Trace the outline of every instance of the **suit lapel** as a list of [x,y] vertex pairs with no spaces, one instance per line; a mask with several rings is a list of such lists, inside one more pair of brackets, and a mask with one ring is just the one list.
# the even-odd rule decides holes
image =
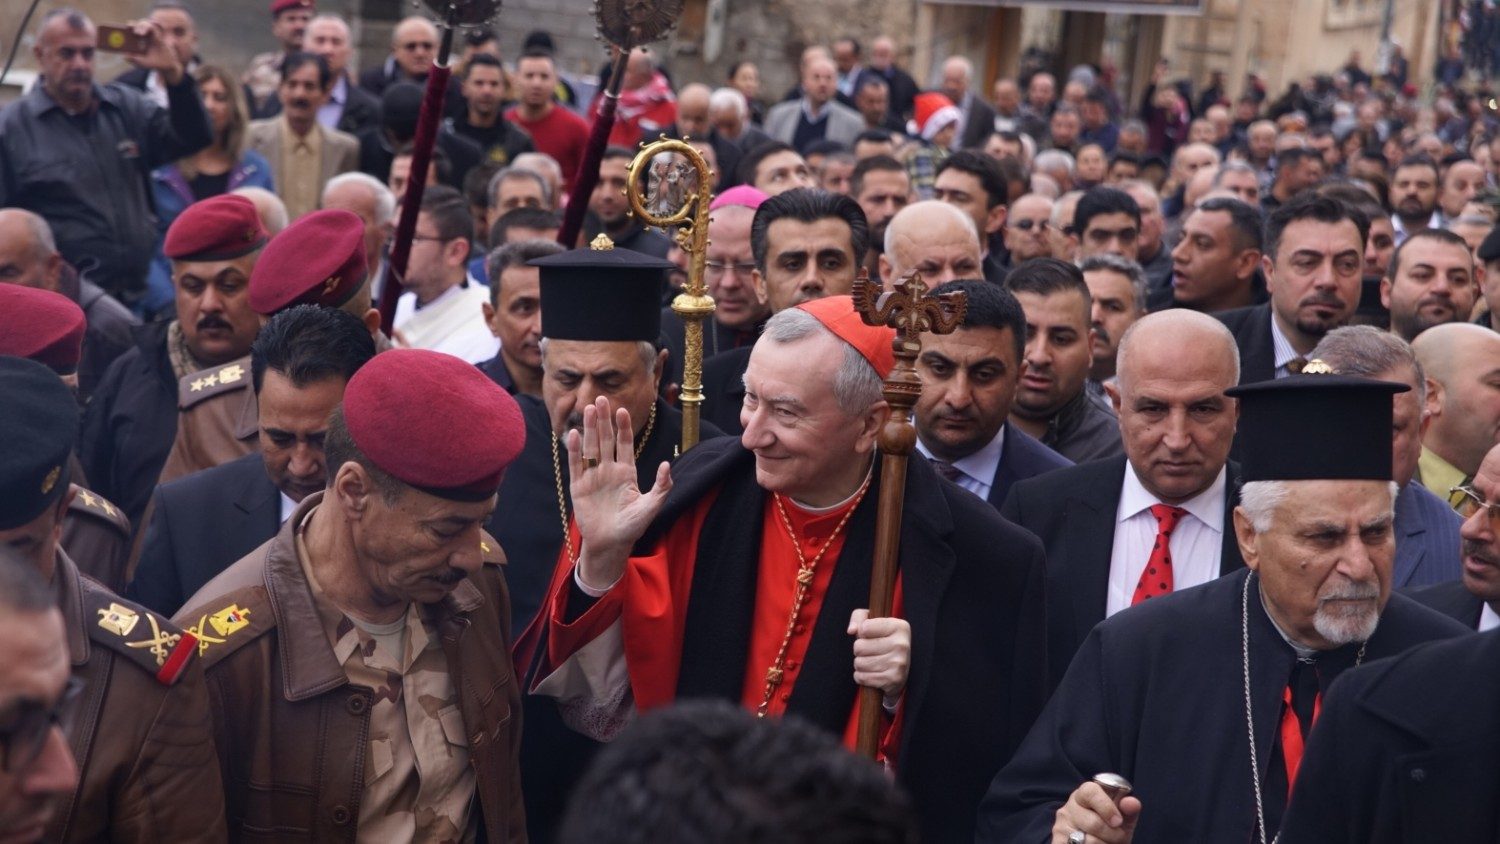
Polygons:
[[1015,444],[1014,426],[1008,429],[1002,444],[1001,458],[992,482],[988,502],[998,510],[1002,506],[1011,486],[1018,480],[1018,469],[1017,462],[1022,456]]
[[259,537],[275,534],[280,525],[280,496],[278,490],[266,474],[260,461],[245,461],[243,481],[233,500],[234,506],[245,515],[245,523]]
[[1079,489],[1065,500],[1067,526],[1063,553],[1058,555],[1063,570],[1048,578],[1050,589],[1054,583],[1067,589],[1071,595],[1076,642],[1082,642],[1094,626],[1104,619],[1107,606],[1108,586],[1117,511],[1127,459],[1121,456],[1098,464],[1093,478],[1086,479]]

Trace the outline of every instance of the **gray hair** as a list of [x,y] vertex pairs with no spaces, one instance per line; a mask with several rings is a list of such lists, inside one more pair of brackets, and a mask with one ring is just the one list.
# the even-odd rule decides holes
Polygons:
[[1074,175],[1076,166],[1074,157],[1067,151],[1053,149],[1041,152],[1036,155],[1032,163],[1032,171],[1045,171],[1055,169],[1062,169],[1066,171],[1070,178]]
[[342,28],[346,37],[352,39],[352,29],[348,21],[339,15],[328,13],[315,15],[308,23],[306,28],[310,29],[314,24],[323,23],[332,23],[336,24]]
[[734,88],[725,86],[716,89],[711,93],[709,104],[711,110],[734,109],[742,119],[748,119],[750,114],[748,103],[743,93]]
[[1221,164],[1211,180],[1211,187],[1220,187],[1226,174],[1231,173],[1243,173],[1258,177],[1258,173],[1254,167],[1246,162],[1238,160],[1231,160]]
[[[853,346],[842,342],[843,358],[835,374],[832,387],[834,396],[839,407],[846,415],[855,416],[882,400],[883,380],[872,365]],[[788,308],[772,316],[765,326],[762,339],[776,344],[787,344],[820,334],[832,337],[836,336],[814,316],[799,308]]]
[[506,244],[493,249],[486,258],[486,269],[492,286],[498,295],[501,284],[501,277],[505,271],[514,267],[527,265],[530,261],[564,252],[564,247],[553,241],[535,239]]
[[[1270,530],[1275,512],[1286,500],[1290,493],[1290,481],[1278,480],[1245,482],[1241,488],[1239,507],[1244,513],[1257,533],[1264,533]],[[1392,510],[1399,491],[1394,481],[1387,484]]]
[[1345,326],[1334,330],[1325,335],[1309,355],[1309,359],[1318,359],[1327,364],[1339,374],[1370,378],[1378,378],[1403,369],[1409,370],[1415,379],[1414,388],[1419,405],[1425,403],[1425,373],[1410,344],[1394,334],[1368,326]]
[[[653,342],[647,341],[638,341],[636,345],[638,353],[645,369],[649,373],[654,372],[657,364],[658,350]],[[539,350],[541,355],[544,372],[547,364],[547,349],[549,342],[548,338],[542,337],[539,341]]]
[[254,203],[268,233],[273,236],[286,228],[289,223],[289,216],[284,201],[274,193],[263,188],[251,186],[235,188],[231,193],[247,198]]
[[363,172],[353,171],[333,176],[325,185],[322,196],[324,200],[333,190],[347,184],[354,184],[366,188],[370,193],[374,201],[374,220],[377,225],[384,225],[393,221],[397,210],[396,197],[385,183]]
[[1100,270],[1107,270],[1115,272],[1127,278],[1130,282],[1133,291],[1137,310],[1142,313],[1146,312],[1147,283],[1143,269],[1139,263],[1114,253],[1101,253],[1084,259],[1080,265],[1080,270],[1085,273]]
[[498,190],[500,186],[504,181],[518,178],[535,180],[541,191],[544,204],[551,208],[553,203],[552,190],[551,186],[543,175],[530,168],[524,168],[512,165],[496,172],[491,178],[487,188],[488,203],[491,208],[495,207]]
[[545,153],[532,151],[519,154],[511,161],[510,169],[520,170],[538,173],[560,184],[564,180],[561,166],[556,159]]

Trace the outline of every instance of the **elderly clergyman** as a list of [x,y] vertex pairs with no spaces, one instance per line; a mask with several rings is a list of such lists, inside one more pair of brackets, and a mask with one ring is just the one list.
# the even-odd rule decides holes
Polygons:
[[[1329,374],[1305,374],[1226,390],[1239,399],[1244,484],[1233,522],[1247,570],[1134,606],[1100,623],[1083,644],[1043,714],[1013,760],[994,781],[980,811],[978,841],[1080,842],[1270,841],[1279,826],[1321,695],[1338,675],[1352,666],[1395,654],[1422,642],[1461,634],[1463,627],[1391,592],[1395,487],[1391,459],[1392,394],[1408,389],[1405,385]],[[1135,790],[1117,803],[1092,779],[1103,772],[1125,776]],[[1331,372],[1321,361],[1309,369]]]

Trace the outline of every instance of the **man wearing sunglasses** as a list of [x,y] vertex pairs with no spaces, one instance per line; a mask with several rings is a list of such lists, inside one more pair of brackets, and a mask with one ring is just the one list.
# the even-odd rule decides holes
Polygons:
[[1486,456],[1472,481],[1452,488],[1452,497],[1463,520],[1460,530],[1462,579],[1437,584],[1411,593],[1412,598],[1480,632],[1500,628],[1500,446],[1496,446]]
[[59,724],[64,709],[81,688],[69,675],[63,620],[50,591],[26,560],[0,549],[0,640],[6,643],[0,654],[0,833],[8,843],[27,844],[41,839],[60,803],[73,793],[78,781],[78,769],[71,750]]
[[[77,764],[76,784],[59,803],[45,826],[46,841],[222,841],[225,835],[223,801],[203,673],[198,661],[200,640],[217,635],[206,619],[187,632],[158,615],[119,597],[85,576],[58,543],[71,498],[69,456],[79,430],[78,409],[71,393],[53,371],[36,361],[0,356],[0,394],[11,400],[0,418],[0,442],[7,444],[0,461],[0,547],[14,552],[51,584],[52,601],[61,613],[64,630],[51,640],[64,642],[72,676],[83,688],[76,706],[70,708],[66,738]],[[12,776],[19,765],[6,757],[5,775]],[[0,701],[15,687],[0,681]],[[0,639],[11,648],[26,637]],[[1,841],[11,828],[0,822]]]
[[1008,269],[1033,258],[1052,256],[1048,234],[1054,205],[1053,200],[1041,194],[1027,194],[1012,202],[1003,230],[1004,243],[1008,254]]

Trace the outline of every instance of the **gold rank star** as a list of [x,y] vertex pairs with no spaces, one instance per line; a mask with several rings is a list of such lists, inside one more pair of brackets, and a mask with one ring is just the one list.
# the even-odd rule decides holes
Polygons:
[[209,387],[216,386],[218,383],[218,376],[211,374],[202,379],[204,384]]
[[201,378],[194,380],[191,384],[191,391],[197,392],[205,388],[205,380]]
[[100,507],[101,501],[91,494],[88,490],[80,489],[78,495],[84,506],[91,508]]

